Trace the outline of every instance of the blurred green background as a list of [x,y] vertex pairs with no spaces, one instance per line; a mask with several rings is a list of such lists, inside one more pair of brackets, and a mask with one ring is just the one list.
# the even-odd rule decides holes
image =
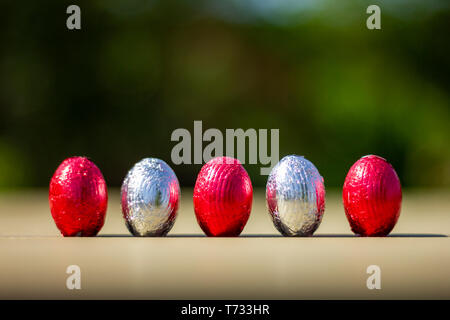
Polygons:
[[[149,156],[162,158],[172,166],[183,186],[193,186],[200,165],[174,165],[169,157],[175,142],[170,141],[172,130],[184,127],[193,133],[193,120],[203,120],[203,128],[280,129],[280,158],[291,153],[303,155],[314,163],[324,177],[327,187],[341,187],[349,167],[364,154],[378,154],[392,163],[405,187],[450,187],[450,81],[450,1],[375,1],[214,0],[204,1],[171,0],[51,1],[7,1],[0,3],[0,188],[46,187],[55,169],[64,158],[75,155],[87,155],[99,166],[110,186],[119,186],[126,173],[136,161]],[[81,6],[82,28],[79,32],[66,29],[66,9],[71,3]],[[381,8],[381,30],[366,29],[366,7],[377,3]],[[255,186],[264,186],[267,177],[259,174],[260,165],[245,165]]]

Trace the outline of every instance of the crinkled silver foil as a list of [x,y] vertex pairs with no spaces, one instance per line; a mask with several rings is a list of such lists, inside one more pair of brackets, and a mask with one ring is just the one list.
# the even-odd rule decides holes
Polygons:
[[290,155],[283,158],[272,170],[269,176],[266,188],[266,198],[268,209],[274,224],[281,234],[288,236],[311,236],[320,225],[325,207],[325,190],[323,179],[314,165],[302,156]]
[[121,192],[121,198],[122,210],[125,221],[128,228],[131,233],[136,236],[164,236],[170,231],[176,219],[180,195],[180,187],[176,176],[172,169],[162,160],[153,158],[146,158],[135,164],[133,168],[129,171],[122,185]]

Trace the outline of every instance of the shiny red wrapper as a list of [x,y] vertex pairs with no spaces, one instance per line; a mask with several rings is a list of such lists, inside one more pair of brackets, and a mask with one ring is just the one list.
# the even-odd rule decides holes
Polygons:
[[396,224],[399,217],[401,208],[402,194],[400,181],[393,167],[384,159],[375,155],[370,155],[361,158],[351,167],[346,177],[343,189],[343,202],[346,215],[352,230],[355,234],[363,236],[385,236],[389,234]]
[[108,200],[106,183],[101,172],[95,164],[87,158],[81,157],[74,157],[66,159],[62,162],[55,172],[50,182],[49,197],[50,209],[54,220],[58,228],[63,236],[95,236],[100,230],[104,223]]
[[241,164],[239,160],[227,157],[218,157],[211,160],[203,166],[197,177],[193,195],[194,209],[198,223],[207,236],[237,236],[241,233],[247,222],[251,211],[253,195],[253,191],[251,181],[246,171]]

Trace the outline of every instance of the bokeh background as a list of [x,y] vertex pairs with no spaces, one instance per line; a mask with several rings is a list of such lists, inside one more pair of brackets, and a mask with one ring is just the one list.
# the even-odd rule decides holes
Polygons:
[[[445,0],[413,1],[214,0],[192,1],[183,0],[39,1],[3,1],[0,6],[0,189],[7,190],[28,187],[46,187],[55,169],[64,158],[75,155],[87,155],[101,168],[109,186],[118,187],[126,173],[136,161],[149,156],[162,158],[172,166],[183,186],[193,186],[200,165],[173,165],[170,159],[171,148],[177,143],[169,141],[172,131],[184,127],[193,133],[193,120],[203,120],[203,128],[280,129],[280,157],[293,153],[303,155],[316,164],[328,187],[341,187],[348,169],[360,157],[367,154],[377,154],[386,158],[395,166],[404,187],[425,187],[448,188],[450,184],[450,49],[450,2]],[[382,31],[366,29],[366,9],[369,4],[378,4],[382,11]],[[81,7],[82,28],[79,32],[66,29],[66,7],[75,3]],[[260,165],[245,165],[255,186],[264,186],[267,178],[258,174]]]

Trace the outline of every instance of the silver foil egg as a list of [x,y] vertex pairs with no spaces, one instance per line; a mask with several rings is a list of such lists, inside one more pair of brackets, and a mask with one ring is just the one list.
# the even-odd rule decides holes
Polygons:
[[266,198],[268,209],[274,224],[281,234],[288,236],[311,236],[319,226],[321,222],[325,207],[325,189],[323,179],[314,165],[302,156],[290,155],[283,158],[272,170],[268,178],[266,189]]
[[133,168],[129,171],[123,182],[121,190],[121,202],[123,215],[128,229],[134,236],[164,236],[170,231],[176,219],[180,196],[180,189],[178,180],[172,169],[162,160],[154,158],[146,158],[135,164]]

